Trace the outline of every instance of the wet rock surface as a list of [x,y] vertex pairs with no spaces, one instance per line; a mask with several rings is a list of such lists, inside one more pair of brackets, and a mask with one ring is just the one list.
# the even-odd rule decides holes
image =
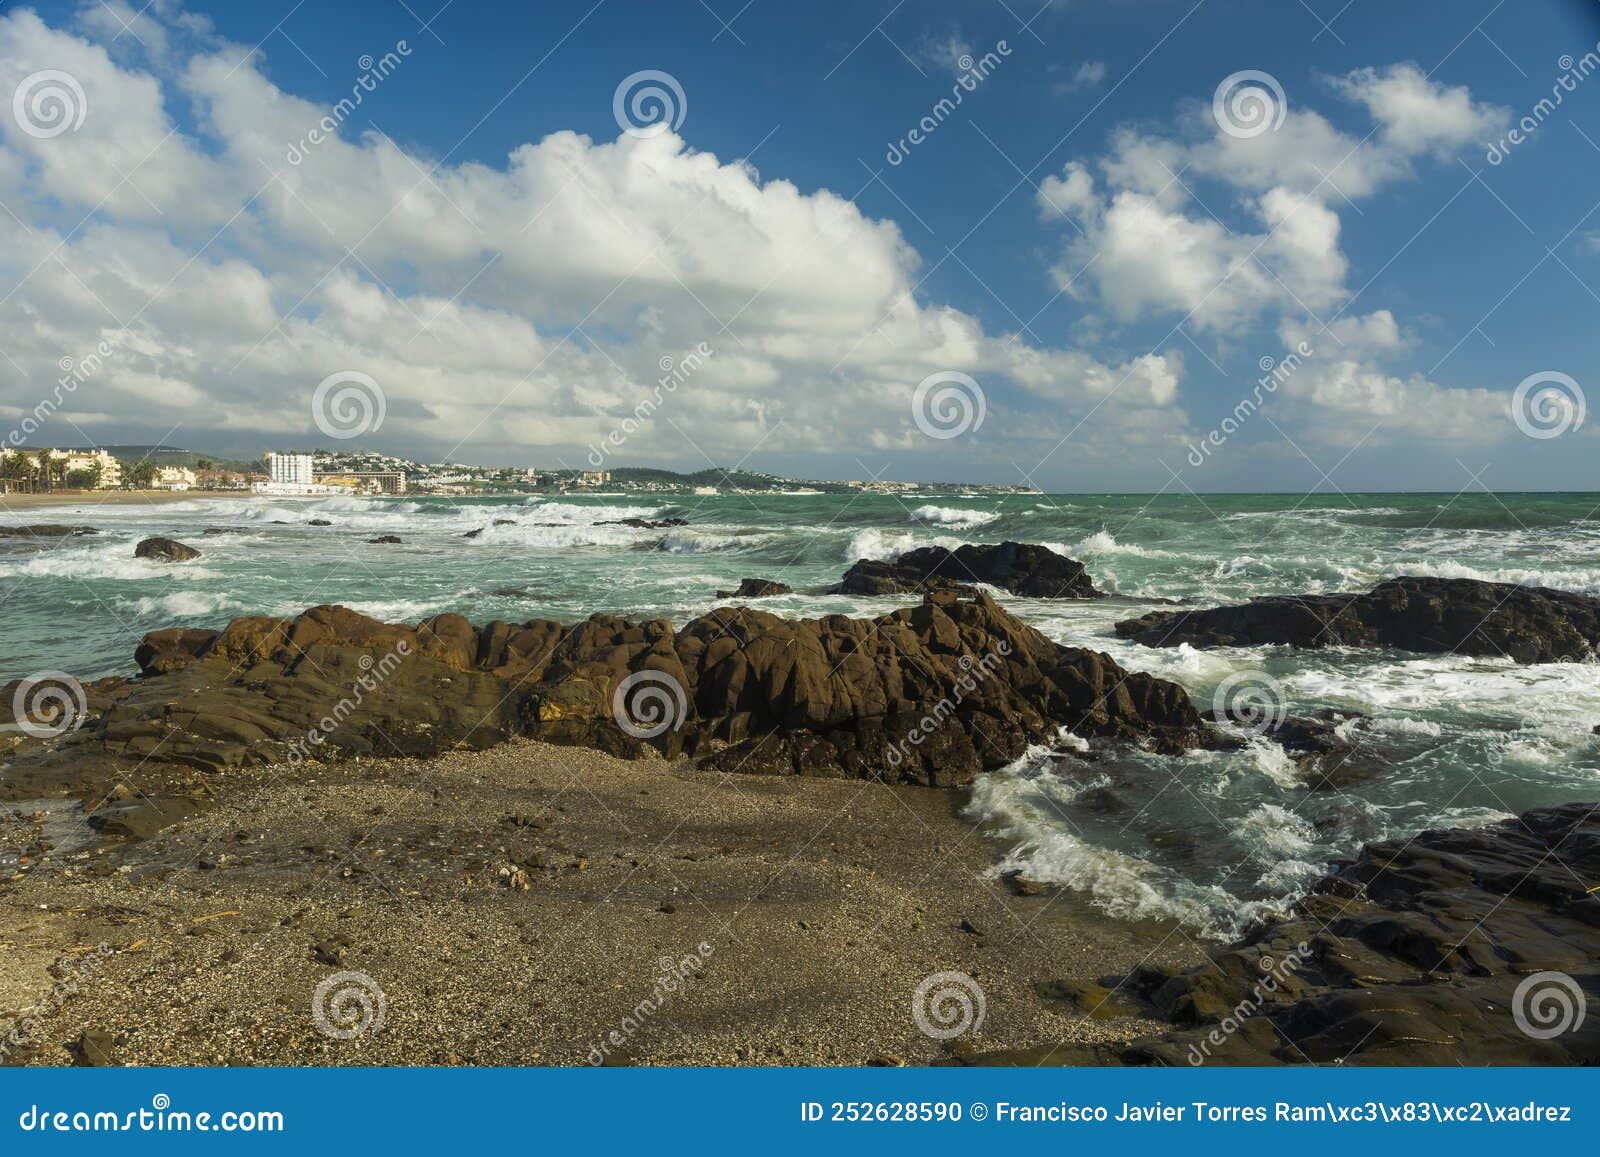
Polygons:
[[618,525],[625,526],[635,529],[647,529],[651,530],[676,528],[689,525],[688,520],[677,517],[672,517],[656,520],[652,520],[635,517],[622,518],[624,519],[598,521],[593,525]]
[[1319,882],[1287,917],[1270,922],[1242,941],[1216,951],[1205,965],[1178,971],[1147,967],[1103,982],[1068,981],[1064,990],[1128,1001],[1172,1025],[1170,1031],[1112,1048],[1065,1045],[980,1055],[976,1063],[1177,1065],[1220,1064],[1600,1064],[1600,1020],[1579,1013],[1600,995],[1600,804],[1576,803],[1531,811],[1486,828],[1427,831],[1412,839],[1374,843]]
[[862,559],[848,570],[836,589],[838,593],[873,595],[921,593],[932,591],[964,591],[972,584],[987,584],[1021,596],[1048,598],[1102,598],[1081,563],[1038,545],[1006,542],[996,545],[963,545],[953,550],[941,547],[929,547],[908,551],[892,562]]
[[1192,611],[1156,612],[1115,624],[1118,635],[1144,645],[1213,647],[1285,644],[1305,649],[1337,646],[1388,647],[1417,652],[1506,657],[1525,663],[1587,660],[1600,642],[1600,599],[1564,591],[1461,579],[1403,577],[1384,581],[1367,593],[1263,597],[1245,604]]
[[781,582],[756,578],[746,578],[741,580],[737,589],[732,591],[720,590],[716,591],[716,597],[720,599],[738,598],[742,599],[770,597],[793,593],[793,588]]
[[[435,616],[414,627],[382,623],[341,607],[319,606],[291,619],[254,616],[236,619],[221,631],[174,627],[146,635],[135,656],[145,677],[121,683],[115,699],[74,732],[15,761],[16,782],[37,787],[51,774],[113,779],[125,763],[187,771],[199,779],[240,766],[307,759],[435,755],[452,749],[481,749],[520,735],[627,756],[692,754],[714,768],[768,774],[866,778],[941,787],[962,785],[1069,726],[1079,736],[1134,741],[1167,751],[1228,742],[1202,720],[1181,686],[1124,670],[1105,654],[1057,645],[979,593],[970,600],[943,593],[874,620],[834,616],[798,622],[742,606],[720,609],[674,632],[670,623],[597,615],[573,626],[545,620],[475,626],[457,614]],[[188,786],[181,778],[166,788],[182,795]]]
[[201,557],[201,552],[173,539],[158,536],[144,539],[137,544],[134,553],[135,557],[168,562],[184,562]]

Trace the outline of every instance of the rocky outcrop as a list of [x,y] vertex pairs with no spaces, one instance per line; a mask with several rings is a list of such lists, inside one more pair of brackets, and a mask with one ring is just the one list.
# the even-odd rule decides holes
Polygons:
[[1578,803],[1532,811],[1483,829],[1428,831],[1412,839],[1373,844],[1318,883],[1291,915],[1222,950],[1203,966],[1175,973],[1151,967],[1107,982],[1120,996],[1140,1002],[1143,1014],[1170,1021],[1172,1030],[1122,1047],[1049,1046],[977,1059],[997,1063],[1490,1065],[1494,1064],[1600,1064],[1600,1018],[1582,1013],[1600,994],[1600,804]]
[[218,631],[195,628],[175,627],[147,633],[135,650],[135,661],[143,675],[160,675],[180,670],[205,652],[219,635]]
[[1127,671],[1103,654],[1058,645],[1013,617],[982,592],[969,600],[942,593],[872,621],[838,616],[796,621],[741,606],[719,609],[674,632],[670,623],[597,615],[572,626],[544,620],[474,626],[459,615],[438,615],[415,626],[384,624],[341,607],[321,606],[289,619],[256,616],[236,619],[220,632],[176,627],[146,635],[136,655],[145,677],[64,743],[60,755],[83,766],[103,760],[182,765],[207,773],[256,762],[377,755],[430,755],[457,747],[482,748],[516,735],[595,747],[624,756],[689,754],[722,771],[865,778],[942,787],[963,784],[1069,727],[1080,736],[1134,741],[1166,751],[1229,742],[1201,719],[1181,686]]
[[1403,577],[1384,581],[1365,594],[1348,594],[1263,597],[1245,604],[1193,611],[1160,611],[1115,624],[1118,635],[1145,645],[1211,647],[1283,644],[1304,648],[1336,646],[1391,647],[1416,652],[1509,657],[1523,663],[1586,660],[1600,643],[1600,599],[1558,590],[1458,579]]
[[847,571],[835,592],[870,595],[921,593],[940,590],[964,590],[971,584],[985,584],[1028,597],[1075,599],[1104,597],[1094,586],[1082,564],[1039,545],[1005,542],[998,545],[963,545],[953,550],[941,547],[926,547],[907,552],[892,562],[862,559]]
[[201,557],[200,551],[175,540],[163,537],[150,537],[139,542],[134,550],[135,557],[159,561],[178,562],[187,561]]
[[690,525],[686,519],[674,517],[657,520],[651,520],[633,517],[614,520],[605,520],[597,522],[593,525],[619,525],[637,529],[644,529],[651,530],[675,528]]
[[316,518],[308,520],[307,525],[321,527],[332,526],[333,524],[331,520]]
[[368,540],[368,544],[401,544],[402,540],[399,536],[393,535],[381,535]]
[[793,589],[781,582],[756,578],[746,578],[741,580],[739,587],[735,591],[719,590],[715,593],[718,599],[743,599],[771,597],[793,593]]

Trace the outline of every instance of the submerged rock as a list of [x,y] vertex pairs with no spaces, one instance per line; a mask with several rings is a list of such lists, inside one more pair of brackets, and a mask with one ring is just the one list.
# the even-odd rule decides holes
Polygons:
[[143,540],[137,544],[134,553],[136,558],[145,558],[160,561],[178,562],[187,561],[201,557],[200,551],[175,540],[163,537],[152,537]]
[[657,520],[651,520],[635,517],[622,518],[624,519],[598,521],[593,525],[619,525],[637,529],[645,529],[650,530],[676,528],[690,525],[686,519],[673,517]]
[[1082,564],[1039,545],[1006,542],[996,545],[963,545],[953,550],[937,546],[908,551],[893,562],[861,559],[846,572],[836,592],[871,595],[922,593],[937,590],[964,590],[971,584],[988,584],[1022,596],[1049,598],[1100,598],[1104,594],[1095,588]]
[[393,535],[381,535],[368,540],[368,544],[401,544],[402,540],[399,536]]
[[55,524],[34,524],[21,526],[0,526],[0,537],[45,538],[56,538],[92,535],[99,533],[95,528],[84,526],[74,526]]
[[1113,985],[1122,996],[1142,1002],[1143,1015],[1167,1020],[1172,1030],[1121,1046],[1059,1045],[978,1057],[979,1063],[1481,1065],[1485,1064],[1600,1064],[1600,1019],[1583,1012],[1600,994],[1600,895],[1591,884],[1600,874],[1600,804],[1576,803],[1531,811],[1485,828],[1430,830],[1410,839],[1374,843],[1317,883],[1291,914],[1214,953],[1207,964],[1178,972],[1146,967]]
[[1160,611],[1115,624],[1118,635],[1144,645],[1212,647],[1284,644],[1307,649],[1334,646],[1389,647],[1416,652],[1508,657],[1523,663],[1585,660],[1600,643],[1600,599],[1558,590],[1462,579],[1404,577],[1383,581],[1367,593],[1262,597],[1245,604],[1192,611]]
[[781,582],[756,578],[746,578],[741,580],[739,587],[735,591],[719,590],[715,593],[718,599],[737,598],[741,599],[771,597],[793,593],[793,589]]

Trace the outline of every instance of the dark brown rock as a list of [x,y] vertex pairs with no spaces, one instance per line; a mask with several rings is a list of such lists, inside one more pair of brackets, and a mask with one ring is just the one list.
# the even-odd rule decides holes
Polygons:
[[1365,594],[1277,596],[1256,599],[1246,604],[1193,611],[1161,611],[1116,624],[1117,634],[1145,645],[1210,647],[1285,644],[1307,649],[1332,646],[1391,647],[1416,652],[1508,657],[1523,663],[1585,660],[1600,646],[1600,599],[1564,591],[1461,579],[1403,577],[1384,581]]
[[742,599],[778,596],[793,593],[792,588],[780,582],[756,578],[746,578],[741,580],[739,587],[734,591],[718,590],[715,596],[720,599],[738,598]]
[[650,520],[634,517],[615,520],[605,520],[597,522],[593,525],[620,525],[632,528],[653,530],[680,527],[688,525],[688,520],[681,518],[669,518],[658,520]]
[[143,675],[161,675],[180,669],[204,653],[219,635],[219,631],[193,628],[176,627],[147,633],[135,651],[135,660]]
[[169,630],[151,633],[138,650],[145,677],[128,685],[55,756],[80,769],[105,761],[180,766],[207,773],[247,764],[370,755],[427,756],[455,748],[483,748],[520,733],[555,743],[586,745],[626,757],[690,754],[719,771],[863,778],[939,787],[960,785],[1052,738],[1063,725],[1084,737],[1136,741],[1160,752],[1230,742],[1204,723],[1180,686],[1121,668],[1105,654],[1057,645],[980,594],[969,600],[942,593],[873,621],[834,616],[797,622],[742,606],[723,608],[674,632],[670,623],[597,615],[572,626],[544,620],[474,626],[459,615],[439,615],[413,626],[380,623],[342,607],[319,606],[289,620],[257,616],[236,619],[220,632]]
[[861,559],[845,574],[837,590],[843,593],[876,595],[947,590],[980,583],[994,586],[1018,595],[1048,598],[1102,598],[1080,563],[1039,545],[1006,542],[996,545],[964,545],[952,550],[941,547],[925,547],[905,553],[893,562]]
[[399,536],[391,535],[382,535],[371,539],[367,540],[369,544],[401,544],[402,540]]
[[932,593],[936,591],[969,596],[975,592],[971,585],[937,575],[922,575],[917,572],[901,568],[896,562],[868,559],[860,559],[846,571],[841,581],[830,593],[844,593],[873,596]]
[[151,559],[159,561],[182,562],[201,557],[200,551],[175,540],[163,537],[150,537],[138,543],[135,549],[135,557]]
[[141,796],[130,800],[105,806],[87,816],[86,821],[91,828],[104,835],[132,839],[145,839],[170,826],[203,810],[205,805],[200,801],[186,797],[164,798],[150,798]]

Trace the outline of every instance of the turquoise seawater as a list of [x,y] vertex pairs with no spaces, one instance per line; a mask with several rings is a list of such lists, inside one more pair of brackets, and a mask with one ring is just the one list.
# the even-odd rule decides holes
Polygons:
[[[1243,753],[1165,757],[1129,750],[1087,760],[1031,758],[982,780],[967,814],[989,821],[1009,852],[1003,865],[1075,887],[1117,917],[1178,916],[1202,933],[1225,934],[1251,915],[1294,896],[1332,860],[1371,840],[1445,824],[1477,824],[1539,804],[1600,798],[1600,663],[1517,667],[1505,661],[1343,650],[1148,650],[1115,639],[1110,625],[1171,598],[1207,605],[1273,593],[1355,590],[1400,573],[1522,582],[1600,595],[1600,495],[1514,494],[1421,495],[971,496],[954,492],[931,498],[794,494],[673,498],[628,494],[522,499],[205,499],[155,505],[62,507],[0,513],[4,523],[71,522],[101,531],[42,550],[0,537],[0,588],[5,607],[0,682],[50,668],[86,677],[133,671],[132,650],[145,631],[176,624],[218,626],[240,613],[290,614],[319,603],[341,603],[393,622],[453,609],[475,620],[578,619],[600,610],[683,622],[718,605],[713,593],[747,576],[780,579],[803,592],[833,582],[856,557],[886,558],[918,544],[1015,540],[1044,543],[1085,563],[1097,584],[1117,597],[1099,602],[1001,601],[1055,640],[1109,651],[1121,664],[1181,682],[1204,707],[1228,677],[1254,671],[1270,678],[1293,716],[1331,708],[1364,716],[1347,727],[1365,777],[1340,791],[1312,791],[1277,745],[1258,739]],[[912,600],[797,593],[760,604],[781,615],[878,614]],[[159,533],[199,546],[203,558],[177,567],[133,559],[133,543]],[[600,524],[622,518],[688,518],[690,526],[655,531]],[[381,533],[401,536],[402,545],[369,545]]]

